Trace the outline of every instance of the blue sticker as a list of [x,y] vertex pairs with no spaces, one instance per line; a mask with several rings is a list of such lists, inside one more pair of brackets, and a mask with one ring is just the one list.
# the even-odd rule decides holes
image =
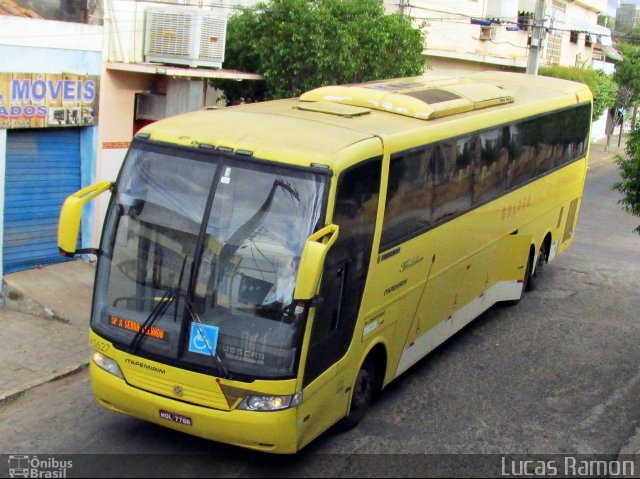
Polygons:
[[208,356],[215,355],[217,346],[219,328],[217,326],[213,326],[200,323],[192,322],[191,325],[190,332],[189,351],[194,353],[207,355]]

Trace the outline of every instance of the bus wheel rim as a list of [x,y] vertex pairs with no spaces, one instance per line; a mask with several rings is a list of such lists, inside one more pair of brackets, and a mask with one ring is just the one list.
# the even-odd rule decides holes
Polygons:
[[370,374],[368,370],[364,369],[359,372],[357,381],[355,386],[354,397],[354,407],[357,409],[364,407],[369,403],[372,392],[372,384]]

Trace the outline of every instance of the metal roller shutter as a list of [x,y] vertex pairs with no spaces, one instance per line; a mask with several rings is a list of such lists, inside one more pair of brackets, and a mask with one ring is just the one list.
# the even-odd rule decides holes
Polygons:
[[80,189],[80,129],[73,128],[64,129],[10,130],[7,134],[4,229],[4,272],[9,273],[65,260],[58,254],[57,241],[57,221],[63,201],[70,194]]

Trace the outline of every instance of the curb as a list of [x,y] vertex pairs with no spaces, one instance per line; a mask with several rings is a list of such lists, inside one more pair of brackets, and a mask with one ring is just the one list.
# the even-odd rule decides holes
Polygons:
[[619,453],[619,457],[622,456],[636,455],[640,453],[640,425],[634,432],[633,436],[630,437],[626,445],[621,449]]
[[615,157],[619,154],[615,153],[613,153],[605,157],[596,160],[592,159],[589,160],[588,169],[588,170],[592,170],[600,167],[605,165],[606,164],[610,164],[615,163]]
[[69,321],[61,316],[53,310],[28,297],[21,291],[9,282],[3,279],[4,299],[4,307],[8,309],[46,319],[59,321],[66,324],[70,323]]
[[[614,163],[617,156],[624,156],[626,149],[626,137],[623,144],[623,145],[619,147],[610,145],[607,152],[601,151],[604,146],[602,143],[592,143],[589,158],[588,170],[599,167],[605,164]],[[599,149],[598,151],[594,151],[594,147]]]
[[37,379],[8,392],[0,395],[0,407],[18,398],[28,391],[37,387],[78,373],[88,367],[89,363],[88,361],[78,364],[53,373],[46,377]]

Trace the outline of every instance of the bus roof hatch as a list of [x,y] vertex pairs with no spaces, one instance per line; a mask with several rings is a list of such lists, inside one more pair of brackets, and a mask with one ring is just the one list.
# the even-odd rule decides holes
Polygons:
[[515,98],[500,87],[486,83],[473,82],[466,80],[453,80],[445,81],[441,79],[435,81],[417,77],[412,79],[391,80],[344,86],[333,86],[323,87],[309,91],[301,96],[299,109],[312,109],[301,105],[318,102],[323,104],[332,103],[390,112],[419,119],[427,120],[513,102]]
[[355,117],[371,113],[371,108],[364,108],[353,106],[346,104],[341,104],[332,102],[318,101],[316,102],[310,102],[300,103],[293,108],[297,109],[330,114],[346,117]]

